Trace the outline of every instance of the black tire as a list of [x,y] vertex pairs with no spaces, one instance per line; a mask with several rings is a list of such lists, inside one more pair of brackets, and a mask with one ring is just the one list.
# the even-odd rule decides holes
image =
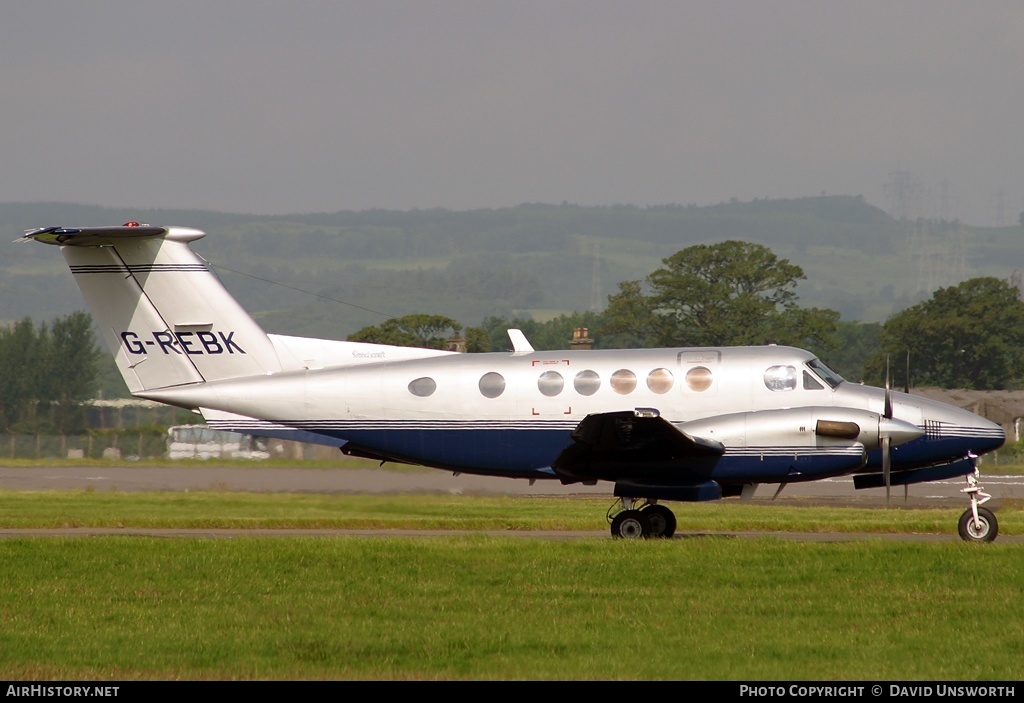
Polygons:
[[657,538],[670,538],[674,535],[677,525],[677,520],[672,510],[660,504],[652,504],[644,507],[641,511],[647,518],[650,524],[650,536]]
[[625,539],[637,539],[649,537],[651,530],[650,522],[644,514],[637,510],[625,510],[616,515],[611,524],[611,533],[613,537]]
[[959,521],[958,530],[959,534],[963,540],[971,542],[992,542],[998,536],[998,523],[994,513],[988,509],[978,507],[978,524],[975,524],[972,510],[968,509],[964,512]]

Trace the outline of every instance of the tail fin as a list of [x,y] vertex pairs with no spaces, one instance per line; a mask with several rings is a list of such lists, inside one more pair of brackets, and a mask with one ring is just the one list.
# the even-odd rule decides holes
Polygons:
[[205,262],[188,245],[206,234],[190,228],[165,228],[131,224],[119,227],[69,229],[49,228],[27,232],[25,238],[61,246],[62,252],[131,393],[162,387],[272,373],[281,370],[281,363],[270,339],[221,284]]

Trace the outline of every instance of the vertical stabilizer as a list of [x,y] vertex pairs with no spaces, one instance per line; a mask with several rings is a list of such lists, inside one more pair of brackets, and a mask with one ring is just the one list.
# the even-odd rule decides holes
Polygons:
[[208,266],[188,245],[205,234],[195,229],[136,226],[102,228],[49,228],[26,233],[28,239],[59,245],[127,385],[132,393],[148,389],[280,372],[281,365],[270,339],[220,283]]

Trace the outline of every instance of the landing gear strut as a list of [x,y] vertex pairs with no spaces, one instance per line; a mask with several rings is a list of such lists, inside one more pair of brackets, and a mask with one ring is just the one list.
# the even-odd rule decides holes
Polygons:
[[979,485],[980,473],[976,467],[974,472],[966,477],[967,487],[960,490],[969,496],[971,503],[970,507],[963,513],[959,521],[958,528],[959,534],[963,540],[973,542],[991,542],[998,536],[998,524],[995,514],[990,510],[980,506],[991,499],[991,495],[984,492]]
[[677,525],[676,517],[670,509],[653,501],[648,501],[638,508],[636,506],[636,498],[620,498],[610,509],[608,515],[612,537],[628,539],[649,538],[669,538],[673,536]]

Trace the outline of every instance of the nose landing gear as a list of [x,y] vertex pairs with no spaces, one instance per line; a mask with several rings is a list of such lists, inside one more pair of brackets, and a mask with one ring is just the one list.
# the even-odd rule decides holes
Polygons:
[[998,523],[995,515],[991,510],[981,507],[984,503],[991,499],[991,495],[984,492],[979,485],[980,473],[976,467],[974,472],[966,477],[967,487],[960,491],[970,496],[971,506],[963,513],[959,521],[958,528],[959,534],[963,540],[971,542],[991,542],[998,536]]

